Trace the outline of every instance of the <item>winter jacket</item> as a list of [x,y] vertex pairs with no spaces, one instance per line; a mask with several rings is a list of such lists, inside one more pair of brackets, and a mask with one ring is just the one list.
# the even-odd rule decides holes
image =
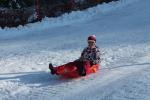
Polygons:
[[94,64],[99,64],[100,62],[100,51],[98,47],[96,45],[96,47],[91,49],[88,47],[84,48],[84,49],[81,54],[81,57],[79,59],[83,61],[87,61],[85,60],[91,61],[89,62],[93,65]]

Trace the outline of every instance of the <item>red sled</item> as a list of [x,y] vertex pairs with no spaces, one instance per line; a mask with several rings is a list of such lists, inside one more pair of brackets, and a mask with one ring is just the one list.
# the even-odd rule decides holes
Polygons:
[[[66,67],[67,66],[63,67],[65,66],[61,67],[58,67],[54,69],[57,70],[57,74],[55,74],[64,78],[76,78],[81,77],[79,74],[79,73],[76,66],[72,66]],[[99,69],[100,65],[98,64],[92,66],[88,67],[90,66],[85,66],[86,68],[85,67],[86,71],[86,75],[93,74],[91,73],[96,73]]]

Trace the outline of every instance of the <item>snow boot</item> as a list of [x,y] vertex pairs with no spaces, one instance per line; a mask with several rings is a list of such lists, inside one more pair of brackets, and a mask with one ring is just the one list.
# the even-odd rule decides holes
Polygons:
[[78,71],[80,76],[86,76],[86,69],[82,66],[80,67],[78,67]]
[[49,68],[51,71],[52,76],[53,75],[57,73],[56,72],[52,64],[52,63],[49,64]]

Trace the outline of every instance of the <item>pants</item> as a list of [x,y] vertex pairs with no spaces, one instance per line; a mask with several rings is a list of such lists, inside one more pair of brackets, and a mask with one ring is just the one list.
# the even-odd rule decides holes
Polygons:
[[62,75],[66,73],[73,72],[71,71],[77,70],[79,75],[81,76],[85,76],[86,74],[86,69],[90,67],[91,67],[91,65],[89,61],[79,61],[77,60],[73,62],[70,62],[66,64],[56,67],[55,68],[56,74],[58,75]]

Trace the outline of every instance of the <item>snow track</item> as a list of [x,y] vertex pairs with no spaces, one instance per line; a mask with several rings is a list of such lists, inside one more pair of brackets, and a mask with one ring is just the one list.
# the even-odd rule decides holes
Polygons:
[[[46,99],[46,100],[49,99],[50,97],[51,99],[60,100],[60,97],[61,97],[61,100],[72,99],[74,100],[78,98],[78,99],[91,99],[94,98],[95,100],[97,100],[97,99],[110,99],[115,100],[121,98],[126,100],[126,99],[129,99],[133,97],[132,95],[135,95],[138,94],[138,92],[140,93],[140,90],[142,90],[142,88],[139,89],[137,89],[138,91],[136,92],[132,90],[128,90],[128,87],[129,89],[132,87],[132,88],[138,87],[139,85],[143,86],[144,85],[144,88],[147,88],[146,91],[143,90],[144,93],[146,92],[146,94],[143,95],[148,95],[148,93],[146,91],[149,91],[147,90],[149,88],[149,83],[145,82],[150,76],[149,76],[148,70],[150,70],[149,68],[149,65],[150,65],[149,60],[150,59],[150,55],[148,55],[149,54],[150,48],[148,45],[129,46],[120,48],[121,47],[103,48],[103,51],[105,51],[102,57],[104,59],[102,60],[102,67],[101,67],[101,70],[98,73],[92,75],[78,79],[73,79],[73,80],[60,79],[62,78],[56,77],[56,76],[52,76],[48,73],[48,71],[38,71],[38,70],[41,70],[41,69],[36,69],[37,66],[39,66],[39,67],[44,65],[49,62],[44,60],[44,58],[38,60],[41,61],[41,65],[37,65],[35,68],[32,68],[30,69],[31,71],[28,72],[18,72],[18,73],[4,73],[4,74],[0,74],[0,81],[1,81],[0,89],[2,90],[1,92],[2,92],[1,94],[3,94],[3,99],[8,99],[11,98],[12,100],[15,100],[16,98],[33,100],[36,99],[36,100],[41,100],[43,98]],[[41,58],[40,55],[46,58],[48,58],[47,56],[50,55],[49,52],[45,52],[38,55],[34,55],[33,58]],[[138,77],[140,77],[138,73],[145,73],[146,72],[147,74],[142,74],[144,78],[145,77],[144,84],[142,80],[140,85],[140,83],[138,83],[139,80],[137,80]],[[126,91],[131,91],[132,93],[129,95],[129,98],[126,97],[124,97],[122,93],[125,93]],[[75,55],[72,55],[72,52],[67,51],[69,54],[71,58],[74,58],[74,56],[78,54],[78,51],[74,51],[74,53]],[[26,58],[23,57],[21,58],[19,56],[18,63],[20,63],[19,59],[28,59],[27,55]],[[60,52],[59,55],[60,57],[63,56],[64,52]],[[56,57],[52,57],[54,61],[57,61],[58,58]],[[34,62],[34,59],[30,58],[30,55],[29,57],[31,61],[30,63],[31,64],[31,62]],[[47,66],[44,67],[45,70],[47,70]],[[24,68],[24,70],[29,70],[29,68],[28,69]],[[132,82],[135,82],[135,84],[132,85]],[[123,92],[119,94],[119,91]],[[36,69],[37,71],[32,71],[32,70],[35,70]],[[144,98],[144,96],[142,95],[142,97],[141,98]],[[143,48],[138,48],[143,46]],[[143,61],[141,59],[146,59]],[[65,63],[65,61],[60,63]],[[74,96],[76,96],[76,98],[73,98]],[[135,75],[136,77],[133,76],[131,75]],[[113,88],[113,90],[110,89],[110,88]],[[134,49],[137,48],[137,50]],[[13,60],[16,61],[16,59]],[[129,81],[129,84],[127,83]],[[7,88],[4,88],[4,87],[7,87]],[[119,89],[118,91],[116,89]],[[123,89],[123,90],[120,90],[120,89]],[[87,91],[87,92],[84,92],[84,91]],[[127,51],[126,49],[128,49]],[[126,51],[126,53],[124,53]],[[146,56],[144,56],[145,54]],[[143,56],[145,57],[143,58]],[[49,58],[50,60],[51,58]],[[63,61],[62,59],[61,61]],[[12,60],[11,62],[13,62]],[[23,67],[21,69],[23,69]],[[132,78],[130,79],[130,77]],[[9,92],[7,93],[7,91]],[[116,92],[114,93],[114,91]],[[100,94],[98,94],[99,92]],[[101,95],[100,97],[99,95]],[[117,98],[116,96],[118,96]],[[17,63],[16,64],[18,65]],[[19,71],[19,68],[18,71]],[[118,85],[115,85],[118,84]],[[110,87],[110,88],[107,87]],[[115,95],[115,98],[114,95]],[[135,85],[135,87],[134,86]]]

